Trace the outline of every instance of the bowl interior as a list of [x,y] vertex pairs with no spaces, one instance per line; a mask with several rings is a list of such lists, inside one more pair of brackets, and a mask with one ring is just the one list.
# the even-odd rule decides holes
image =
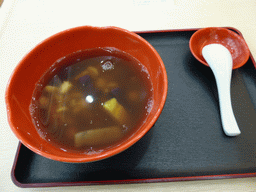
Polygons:
[[214,27],[210,27],[208,28],[204,28],[197,31],[191,37],[189,46],[192,53],[195,57],[199,61],[207,66],[208,66],[207,62],[205,60],[202,55],[202,50],[204,46],[214,43],[221,44],[227,48],[230,52],[232,56],[233,60],[233,69],[239,68],[240,67],[245,64],[249,57],[250,52],[248,47],[246,43],[243,38],[236,33],[230,30],[223,28]]
[[[54,35],[40,43],[21,60],[14,71],[10,79],[6,92],[6,100],[8,119],[11,129],[20,141],[27,147],[36,153],[48,158],[55,160],[69,162],[87,162],[94,161],[106,158],[116,154],[128,148],[141,138],[154,124],[161,112],[165,102],[167,93],[167,77],[164,65],[160,57],[153,47],[149,43],[139,36],[134,33],[115,27],[96,27],[84,26],[67,30]],[[154,103],[151,111],[146,121],[133,136],[128,139],[118,146],[114,146],[98,154],[84,154],[65,152],[58,148],[51,145],[39,136],[33,124],[30,116],[29,107],[35,85],[46,70],[58,59],[73,52],[84,49],[94,48],[97,47],[114,47],[130,54],[139,60],[142,64],[146,66],[150,74],[153,85],[154,93]]]

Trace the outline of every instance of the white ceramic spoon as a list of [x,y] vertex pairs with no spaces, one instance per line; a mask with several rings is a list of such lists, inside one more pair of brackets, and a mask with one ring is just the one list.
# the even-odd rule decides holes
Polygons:
[[227,48],[220,44],[212,44],[205,46],[202,51],[202,54],[204,58],[212,70],[214,74],[217,85],[219,98],[220,110],[221,117],[223,129],[226,135],[229,136],[236,136],[240,134],[241,133],[234,116],[232,107],[231,102],[230,87],[232,70],[233,62],[231,54]]

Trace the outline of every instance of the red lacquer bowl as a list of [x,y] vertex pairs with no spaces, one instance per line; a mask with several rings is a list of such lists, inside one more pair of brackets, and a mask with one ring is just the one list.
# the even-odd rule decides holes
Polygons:
[[214,44],[214,43],[223,45],[224,46],[229,50],[232,56],[233,60],[233,69],[239,68],[245,64],[249,58],[250,52],[248,47],[245,41],[241,36],[234,32],[228,29],[219,27],[211,27],[207,28],[204,28],[197,31],[192,35],[189,43],[190,49],[195,58],[202,63],[207,66],[209,66],[203,57],[202,52],[203,47],[209,44]]
[[[99,27],[83,26],[66,30],[58,33],[44,40],[28,53],[20,62],[15,69],[8,83],[6,93],[6,100],[8,119],[11,129],[19,140],[27,147],[34,152],[47,158],[59,161],[68,162],[91,162],[107,158],[117,154],[125,150],[131,146],[144,136],[152,127],[158,118],[164,106],[167,94],[167,73],[163,62],[156,50],[145,40],[135,33],[116,27]],[[96,48],[97,47],[114,47],[130,54],[139,60],[149,71],[153,85],[154,93],[154,103],[148,117],[143,125],[137,128],[137,131],[129,138],[123,141],[120,145],[111,147],[100,153],[90,154],[86,154],[66,152],[52,145],[40,137],[33,124],[29,111],[29,107],[34,89],[36,84],[40,78],[49,68],[55,61],[64,56],[82,49]]]

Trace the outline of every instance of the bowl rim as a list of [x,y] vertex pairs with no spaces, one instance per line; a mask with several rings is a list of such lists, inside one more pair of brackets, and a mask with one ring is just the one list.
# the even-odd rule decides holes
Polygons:
[[[104,159],[115,155],[122,152],[130,147],[142,138],[152,127],[155,123],[159,117],[164,107],[165,102],[167,97],[168,83],[167,74],[165,66],[160,56],[153,46],[147,41],[143,38],[134,32],[121,28],[113,26],[106,26],[102,27],[94,26],[89,26],[80,26],[72,28],[67,29],[54,34],[43,40],[26,53],[24,57],[22,58],[14,69],[8,81],[6,88],[5,96],[5,100],[7,112],[7,119],[10,127],[13,132],[20,142],[32,151],[42,156],[53,160],[65,162],[76,163],[88,162],[92,162]],[[164,83],[160,86],[162,86],[163,93],[161,97],[158,108],[154,116],[149,122],[145,128],[138,134],[136,136],[132,135],[127,142],[123,142],[112,150],[103,153],[99,153],[97,156],[71,157],[66,157],[60,156],[40,150],[31,145],[27,139],[23,138],[21,134],[17,130],[11,120],[11,115],[10,102],[11,98],[10,89],[11,91],[10,85],[13,79],[16,75],[18,73],[18,69],[22,67],[24,62],[33,52],[33,50],[37,49],[46,44],[51,40],[73,30],[79,30],[82,29],[90,29],[102,31],[107,30],[116,30],[125,33],[138,39],[144,43],[148,47],[153,51],[157,59],[162,72]]]

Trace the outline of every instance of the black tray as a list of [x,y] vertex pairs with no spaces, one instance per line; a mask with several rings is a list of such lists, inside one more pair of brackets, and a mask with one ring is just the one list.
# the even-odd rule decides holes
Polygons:
[[[154,46],[164,61],[168,75],[168,97],[163,111],[155,125],[140,141],[127,150],[113,157],[98,162],[73,164],[59,162],[47,159],[32,152],[20,143],[12,170],[12,180],[18,187],[43,187],[100,184],[155,182],[225,178],[256,176],[256,113],[255,109],[256,103],[256,88],[255,63],[251,55],[248,62],[241,68],[233,71],[231,90],[233,109],[242,134],[237,137],[226,137],[223,131],[220,118],[217,91],[214,77],[210,69],[197,61],[192,55],[189,49],[189,39],[196,29],[189,30],[169,31],[154,31],[138,33]],[[240,34],[237,30],[230,28]]]

